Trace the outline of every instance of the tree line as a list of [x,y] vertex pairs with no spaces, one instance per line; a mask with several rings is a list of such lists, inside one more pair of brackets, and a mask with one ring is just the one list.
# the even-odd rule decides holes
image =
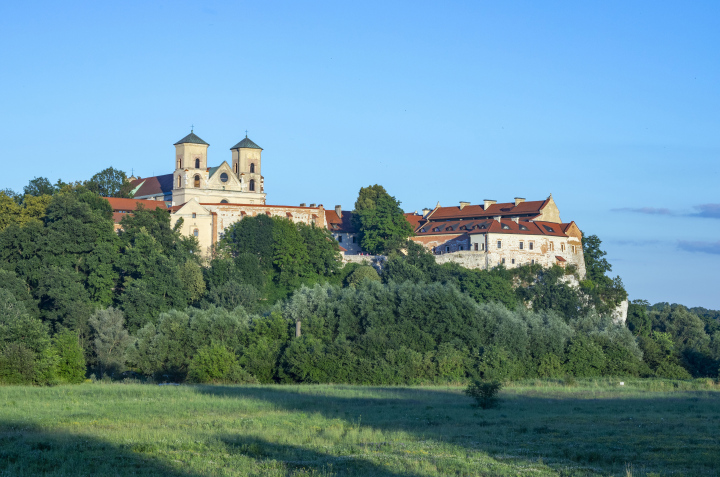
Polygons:
[[[0,192],[0,206],[14,210],[0,218],[0,382],[46,384],[82,382],[87,376],[197,382],[319,382],[389,384],[536,377],[623,375],[683,378],[717,375],[720,362],[718,312],[664,304],[631,303],[627,326],[614,322],[610,312],[627,296],[620,280],[606,276],[611,269],[595,236],[584,237],[587,277],[576,287],[567,282],[572,269],[526,266],[515,269],[469,270],[454,264],[439,265],[424,248],[407,239],[412,230],[405,226],[399,202],[379,185],[361,189],[356,207],[362,245],[389,256],[381,271],[368,264],[342,264],[336,243],[326,229],[265,216],[248,217],[228,228],[210,260],[202,260],[196,240],[171,227],[168,211],[139,209],[123,217],[119,234],[114,231],[111,208],[93,181],[42,188],[50,181],[33,179],[22,196]],[[123,195],[123,182],[101,189]],[[294,336],[299,322],[302,336]]]

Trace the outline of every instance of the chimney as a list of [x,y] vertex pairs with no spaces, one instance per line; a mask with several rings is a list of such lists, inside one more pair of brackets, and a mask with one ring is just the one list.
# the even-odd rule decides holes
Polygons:
[[423,217],[426,217],[431,211],[431,209],[425,208],[422,209]]
[[499,223],[501,223],[501,217],[503,216],[495,216],[494,219],[495,220]]
[[311,203],[309,207],[311,208],[315,208],[316,206],[316,204],[315,203]]
[[525,202],[525,198],[521,198],[517,197],[513,200],[515,200],[515,206],[517,206],[521,203]]
[[466,206],[470,205],[470,202],[464,201],[460,201],[460,210],[461,210]]
[[519,217],[512,217],[512,221],[516,223],[517,224],[519,224]]
[[300,203],[300,207],[306,207],[306,203]]
[[341,205],[336,205],[335,207],[335,211],[339,218],[342,218],[342,209]]
[[483,210],[487,210],[490,206],[496,204],[497,202],[498,201],[494,200],[485,199],[484,202]]

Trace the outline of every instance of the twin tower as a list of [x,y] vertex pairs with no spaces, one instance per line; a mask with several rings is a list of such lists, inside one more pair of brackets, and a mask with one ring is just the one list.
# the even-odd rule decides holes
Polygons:
[[210,145],[192,132],[175,144],[176,154],[172,198],[173,205],[179,205],[196,198],[200,203],[215,204],[229,203],[234,204],[265,204],[264,181],[261,172],[261,148],[251,140],[247,136],[231,148],[232,154],[232,166],[225,161],[217,167],[207,167],[207,150]]

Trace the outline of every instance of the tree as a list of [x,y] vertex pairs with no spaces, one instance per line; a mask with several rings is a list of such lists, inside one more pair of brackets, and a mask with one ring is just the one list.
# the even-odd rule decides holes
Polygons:
[[27,195],[38,197],[44,195],[51,195],[55,194],[59,190],[54,186],[53,186],[47,178],[43,177],[37,177],[29,181],[28,185],[24,187],[24,196],[29,196]]
[[54,336],[53,341],[53,347],[56,360],[56,365],[55,374],[58,381],[70,384],[76,384],[84,381],[86,369],[86,363],[82,345],[81,347],[77,333],[68,330],[64,330]]
[[600,248],[601,240],[595,235],[590,235],[583,238],[582,243],[583,247],[583,251],[586,269],[586,278],[597,282],[603,278],[607,272],[611,271],[612,267],[605,257],[608,254]]
[[124,369],[125,363],[125,356],[128,346],[132,343],[132,339],[124,326],[125,319],[123,313],[118,309],[110,307],[104,310],[99,310],[89,319],[89,323],[92,328],[94,336],[93,342],[95,354],[97,359],[98,371],[101,376],[107,374],[112,375],[116,375]]
[[127,180],[125,172],[109,167],[92,176],[90,180],[85,184],[88,189],[103,197],[121,197],[125,198],[129,197],[130,188],[130,184]]
[[354,288],[364,280],[381,281],[381,280],[375,268],[369,265],[361,265],[352,272],[347,278],[347,285]]
[[400,206],[400,202],[388,194],[386,190],[380,185],[374,185],[360,189],[353,214],[353,222],[359,234],[361,247],[371,253],[376,254],[388,253],[403,247],[408,238],[413,234],[413,228],[406,218]]

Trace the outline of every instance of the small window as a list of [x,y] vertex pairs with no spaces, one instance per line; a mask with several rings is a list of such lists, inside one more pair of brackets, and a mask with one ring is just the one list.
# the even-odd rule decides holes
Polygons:
[[229,203],[227,199],[223,199],[219,202],[223,204]]
[[563,251],[564,253],[565,249],[565,245],[563,242],[561,245],[561,251]]
[[533,250],[534,248],[534,242],[529,242],[529,250]]
[[449,252],[450,251],[450,247],[448,246],[446,246],[446,252]]
[[194,180],[194,186],[195,188],[199,188],[200,186],[200,177],[199,175],[195,175]]
[[576,254],[576,246],[574,245],[572,245],[572,253],[575,254]]
[[463,246],[461,246],[463,245],[459,246],[459,250],[461,251],[464,250]]
[[445,228],[445,231],[451,231],[454,229],[450,226],[449,226]]
[[438,232],[441,230],[439,229],[441,228],[437,227],[433,229],[434,232]]
[[195,167],[196,169],[200,168],[200,160],[201,159],[197,158],[195,160]]
[[342,243],[343,239],[342,235],[338,235],[338,242],[341,243]]
[[177,188],[181,188],[181,178],[179,175],[177,178]]
[[485,245],[483,242],[481,245],[481,250],[484,251],[485,249]]
[[544,228],[547,232],[554,233],[554,229],[553,228],[546,225],[543,225]]
[[227,174],[226,173],[222,173],[220,177],[221,182],[225,183],[226,182],[227,182],[229,178]]
[[478,251],[478,247],[479,245],[480,244],[476,243],[474,245],[474,251]]
[[521,224],[520,226],[519,224],[519,229],[524,231],[528,231],[529,230],[526,226]]
[[505,224],[503,224],[502,223],[501,228],[505,230],[509,230],[510,229],[509,225]]
[[531,261],[531,265],[534,265],[535,263],[534,259],[532,260]]
[[463,225],[462,227],[461,225],[459,229],[461,230],[465,230],[467,229],[466,226]]
[[192,218],[196,218],[197,216],[197,214],[196,213],[192,213]]
[[499,250],[502,246],[502,243],[499,239],[499,241],[497,241],[497,247]]
[[237,175],[238,169],[238,165],[236,162],[234,165],[234,173],[236,173]]
[[249,190],[251,191],[255,191],[255,181],[251,179],[249,183]]
[[179,158],[177,161],[177,165],[176,169],[180,169],[181,167],[181,161]]
[[255,173],[255,165],[256,164],[252,163],[250,165],[250,173]]
[[515,264],[515,259],[511,259],[511,264]]
[[354,235],[352,238],[352,242],[353,244],[356,243],[356,238]]
[[519,243],[519,249],[522,250],[524,249],[524,243],[525,242],[521,241]]
[[483,224],[478,227],[480,229],[485,229],[487,228],[486,224]]
[[197,228],[193,230],[193,234],[196,239],[199,235],[199,231]]
[[504,266],[505,262],[505,258],[502,258],[501,262]]
[[549,242],[549,245],[550,251],[554,251],[554,242]]

